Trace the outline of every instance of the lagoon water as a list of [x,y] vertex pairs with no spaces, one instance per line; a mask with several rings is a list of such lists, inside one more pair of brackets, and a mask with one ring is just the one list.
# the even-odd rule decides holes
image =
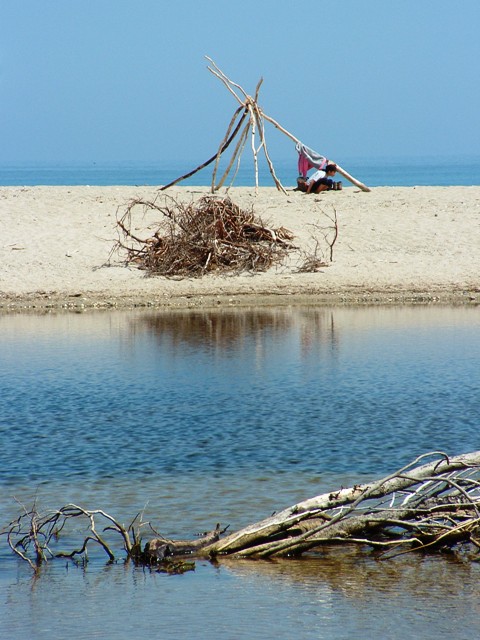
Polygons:
[[[0,529],[19,514],[19,502],[30,506],[35,496],[42,511],[73,502],[88,508],[101,508],[126,523],[140,510],[164,536],[189,537],[220,522],[236,529],[307,497],[388,474],[426,451],[440,450],[452,455],[480,449],[480,315],[478,307],[299,307],[271,309],[63,313],[0,316]],[[174,577],[106,561],[95,553],[85,569],[55,560],[33,580],[28,566],[15,558],[0,537],[0,637],[10,639],[117,638],[321,638],[470,638],[480,636],[480,565],[464,563],[451,557],[405,557],[382,563],[365,554],[340,551],[311,558],[273,562],[243,561],[197,562],[194,572]]]

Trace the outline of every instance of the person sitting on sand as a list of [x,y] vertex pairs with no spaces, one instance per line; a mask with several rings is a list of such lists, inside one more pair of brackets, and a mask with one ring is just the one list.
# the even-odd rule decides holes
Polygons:
[[332,178],[336,175],[337,168],[335,164],[327,164],[324,170],[319,169],[312,174],[306,181],[306,193],[320,193],[326,190],[341,190],[342,186],[341,182],[334,182]]

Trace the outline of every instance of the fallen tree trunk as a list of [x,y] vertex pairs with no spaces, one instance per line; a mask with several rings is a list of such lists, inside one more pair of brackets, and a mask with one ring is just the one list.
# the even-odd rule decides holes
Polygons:
[[[374,529],[378,530],[379,524],[378,511],[382,512],[387,525],[392,517],[397,522],[403,518],[412,519],[425,515],[425,502],[429,497],[433,500],[431,507],[435,515],[439,505],[445,511],[449,504],[458,507],[458,497],[464,498],[471,511],[478,517],[480,506],[479,498],[480,486],[480,451],[451,458],[442,453],[424,454],[402,469],[376,482],[324,494],[294,505],[260,522],[233,533],[204,550],[211,554],[235,554],[264,557],[276,555],[289,555],[302,552],[317,545],[320,540],[334,539],[340,535],[347,541],[349,529],[356,532],[363,527],[352,527],[351,519],[355,513],[362,513],[364,529],[369,517],[375,516]],[[311,519],[322,520],[318,526],[297,535],[295,531],[299,524]],[[434,455],[442,456],[427,464],[416,466],[421,459]],[[478,479],[464,475],[471,470]],[[397,505],[411,504],[407,511]],[[441,496],[448,499],[442,503],[437,502]],[[388,499],[389,509],[385,512],[385,503]],[[453,479],[458,476],[458,483]]]
[[[423,454],[401,469],[375,482],[343,488],[308,499],[222,538],[224,531],[219,524],[211,531],[194,540],[174,540],[163,537],[149,524],[137,516],[127,528],[102,510],[89,511],[75,505],[68,505],[43,516],[38,513],[35,503],[32,509],[26,510],[3,531],[11,550],[37,570],[42,563],[57,557],[85,557],[88,543],[94,543],[106,553],[110,562],[116,561],[118,554],[103,532],[113,532],[121,541],[125,559],[144,565],[157,565],[170,562],[172,558],[220,558],[225,556],[260,558],[297,556],[333,543],[363,545],[382,552],[385,559],[408,551],[463,551],[477,561],[480,548],[480,451],[451,457],[441,451]],[[89,534],[79,547],[69,552],[54,550],[67,523],[74,518],[86,519],[89,524]],[[167,571],[176,573],[191,569],[191,565],[175,562]],[[145,542],[141,532],[148,526],[155,536]],[[106,522],[100,535],[97,519]]]

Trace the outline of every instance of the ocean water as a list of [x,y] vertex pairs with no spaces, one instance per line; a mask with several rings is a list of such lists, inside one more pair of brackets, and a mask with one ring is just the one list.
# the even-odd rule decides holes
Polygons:
[[[0,186],[72,185],[165,185],[195,169],[202,161],[188,161],[169,163],[97,163],[43,164],[39,163],[5,164],[0,165]],[[393,157],[363,158],[356,157],[336,159],[339,165],[360,181],[369,186],[426,186],[480,185],[480,155],[459,158],[438,157],[397,158]],[[291,158],[274,161],[276,175],[286,187],[296,185],[297,169],[296,153]],[[234,182],[235,186],[254,186],[255,174],[251,159],[247,157],[240,166]],[[211,185],[213,164],[178,184],[186,186]],[[274,182],[265,163],[262,159],[259,164],[259,186],[273,186]],[[230,184],[230,178],[225,184]]]
[[[452,455],[479,449],[480,385],[480,315],[477,307],[413,307],[332,308],[312,307],[234,310],[97,312],[0,315],[0,530],[35,499],[41,510],[53,509],[69,502],[105,510],[125,523],[140,511],[164,536],[189,537],[220,522],[234,530],[307,497],[386,475],[427,451],[440,450]],[[182,576],[169,576],[119,563],[108,566],[104,557],[93,552],[86,568],[59,561],[48,564],[34,580],[28,567],[13,555],[0,535],[0,637],[8,640],[82,638],[294,638],[467,638],[480,636],[478,612],[480,565],[443,557],[408,556],[383,564],[364,554],[340,550],[314,558],[269,562],[222,560],[218,565],[198,561],[194,571]]]

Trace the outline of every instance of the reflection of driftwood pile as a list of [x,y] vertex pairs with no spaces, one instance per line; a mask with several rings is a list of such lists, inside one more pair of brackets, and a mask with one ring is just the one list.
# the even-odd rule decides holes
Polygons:
[[[139,513],[127,528],[102,510],[89,511],[75,505],[68,505],[45,515],[39,514],[35,504],[30,510],[24,507],[22,515],[8,526],[5,532],[10,548],[36,571],[42,563],[54,558],[86,559],[87,546],[92,543],[104,551],[110,561],[116,560],[119,554],[139,564],[157,566],[160,570],[178,573],[192,568],[192,563],[184,560],[202,557],[219,559],[223,556],[261,558],[298,556],[307,552],[330,551],[333,544],[348,544],[374,550],[379,558],[388,559],[407,552],[458,552],[466,559],[479,561],[480,541],[480,451],[451,458],[441,453],[425,454],[398,471],[378,481],[337,490],[317,496],[283,510],[262,521],[223,537],[225,530],[219,526],[195,540],[172,540],[159,535],[150,524],[141,520]],[[78,535],[78,521],[88,525],[89,533],[72,551],[61,550],[66,545],[73,544],[69,527],[72,522]],[[433,461],[418,466],[425,457],[433,457]],[[114,540],[121,541],[121,550],[117,551]],[[151,534],[147,542],[143,539],[146,532]]]
[[[239,273],[243,271],[263,271],[282,261],[291,245],[292,233],[285,228],[273,229],[264,225],[261,220],[255,218],[253,211],[243,211],[228,198],[205,196],[198,201],[185,204],[172,198],[165,198],[162,203],[138,199],[131,202],[118,222],[123,237],[118,241],[118,248],[127,249],[127,263],[134,263],[152,274],[183,277],[200,276],[210,272],[229,273]],[[145,239],[139,237],[132,231],[132,211],[138,207],[161,214],[161,220],[153,235]]]

